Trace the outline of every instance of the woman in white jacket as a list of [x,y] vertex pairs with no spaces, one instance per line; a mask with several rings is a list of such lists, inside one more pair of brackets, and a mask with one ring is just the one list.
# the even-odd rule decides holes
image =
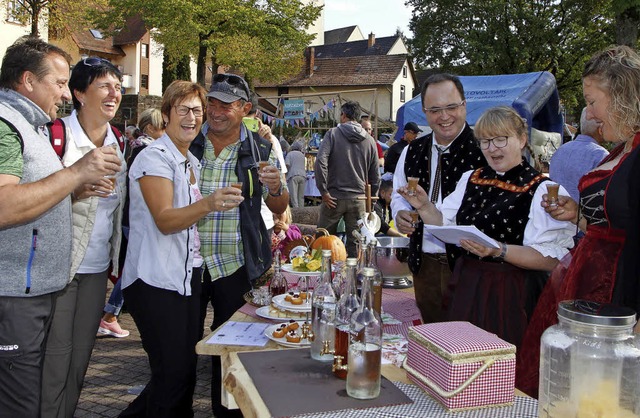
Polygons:
[[[93,347],[104,304],[108,271],[111,266],[114,274],[118,274],[118,252],[120,247],[122,210],[126,191],[125,180],[126,166],[122,160],[121,171],[112,179],[104,178],[93,184],[84,185],[74,191],[72,212],[73,220],[73,250],[70,283],[58,295],[49,336],[47,340],[43,372],[41,415],[48,417],[68,417],[73,416],[80,394]],[[73,68],[69,82],[73,100],[74,110],[70,116],[63,119],[66,134],[64,153],[61,158],[65,167],[72,164],[94,148],[106,146],[113,146],[123,160],[118,138],[109,123],[114,117],[121,101],[121,89],[122,73],[109,61],[91,56],[78,62]]]

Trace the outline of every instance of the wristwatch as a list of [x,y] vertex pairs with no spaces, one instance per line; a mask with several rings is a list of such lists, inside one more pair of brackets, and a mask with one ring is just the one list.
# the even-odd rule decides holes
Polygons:
[[273,193],[270,191],[269,190],[269,195],[273,197],[278,197],[282,195],[283,191],[283,187],[284,187],[282,182],[281,182],[279,190],[278,189],[277,193]]
[[507,252],[507,244],[501,242],[499,243],[501,251],[499,255],[493,258],[495,258],[500,260],[504,260],[506,256]]

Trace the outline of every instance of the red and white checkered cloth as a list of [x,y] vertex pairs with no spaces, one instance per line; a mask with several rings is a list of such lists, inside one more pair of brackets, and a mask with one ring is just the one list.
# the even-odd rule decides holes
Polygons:
[[[515,347],[497,337],[467,322],[448,322],[422,325],[412,329],[418,336],[410,335],[407,362],[408,369],[414,369],[419,376],[409,373],[410,378],[448,409],[452,410],[482,407],[480,406],[509,404],[513,402],[515,373]],[[421,376],[443,391],[450,392],[458,388],[480,368],[486,360],[493,357],[495,361],[468,386],[462,392],[450,397],[441,396],[434,388],[424,382]],[[447,360],[426,347],[415,339],[424,339],[446,352]],[[472,355],[468,360],[460,359]]]

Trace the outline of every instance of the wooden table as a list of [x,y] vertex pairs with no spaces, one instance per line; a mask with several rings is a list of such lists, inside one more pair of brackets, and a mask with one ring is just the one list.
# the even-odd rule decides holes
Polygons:
[[[271,416],[268,410],[262,401],[253,383],[238,358],[236,352],[274,350],[287,349],[270,340],[265,346],[256,347],[228,345],[206,344],[207,340],[221,328],[224,324],[198,342],[196,346],[196,353],[203,355],[214,355],[221,356],[221,360],[224,377],[223,382],[226,390],[222,393],[223,404],[233,409],[239,406],[245,417],[266,417]],[[382,365],[382,374],[390,380],[411,383],[407,378],[404,370],[392,365]],[[275,323],[264,319],[256,318],[239,310],[228,321],[245,322],[256,322]],[[398,290],[403,294],[413,298],[413,288]],[[383,288],[383,309],[385,301],[385,294],[387,290]],[[294,281],[294,275],[284,274],[289,279]],[[389,293],[389,298],[394,299]],[[393,290],[389,292],[399,292]]]
[[[227,392],[223,391],[223,403],[232,409],[239,407],[245,418],[266,418],[272,416],[253,383],[251,378],[239,359],[237,352],[275,350],[287,349],[270,340],[265,346],[259,347],[209,344],[205,343],[218,329],[199,341],[196,347],[196,353],[203,355],[220,355],[224,375],[223,384]],[[382,364],[382,373],[386,378],[393,382],[397,381],[410,384],[415,384],[408,379],[404,370],[392,364]],[[247,322],[260,322],[271,323],[273,322],[256,318],[238,310],[228,321]],[[402,290],[409,294],[413,294],[413,288]],[[527,396],[516,389],[515,394],[519,396]],[[231,396],[226,396],[228,392]]]
[[[206,344],[206,342],[217,330],[209,334],[196,344],[196,353],[203,355],[217,355],[221,356],[222,367],[225,375],[223,381],[225,389],[232,395],[237,405],[241,410],[245,418],[267,418],[272,416],[261,398],[250,377],[244,368],[238,357],[237,352],[273,350],[287,349],[270,340],[264,347],[235,346],[229,345]],[[382,368],[382,373],[388,380],[413,384],[406,376],[406,372],[399,367],[386,363]],[[230,319],[230,321],[247,322],[263,322],[238,310]]]

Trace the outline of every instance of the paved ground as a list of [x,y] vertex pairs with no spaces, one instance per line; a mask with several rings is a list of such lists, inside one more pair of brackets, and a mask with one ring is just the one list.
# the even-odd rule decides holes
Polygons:
[[[123,329],[127,329],[132,333],[129,337],[120,339],[109,337],[98,337],[89,366],[75,417],[117,417],[136,396],[128,393],[128,390],[145,385],[149,378],[149,368],[146,354],[142,347],[139,334],[130,315],[125,312],[120,316],[119,321]],[[200,355],[197,372],[197,380],[194,397],[194,405],[195,418],[212,417],[210,398],[210,382],[211,368],[209,359]],[[210,315],[206,323],[210,324],[212,319]],[[167,338],[171,338],[171,334],[167,334]]]

